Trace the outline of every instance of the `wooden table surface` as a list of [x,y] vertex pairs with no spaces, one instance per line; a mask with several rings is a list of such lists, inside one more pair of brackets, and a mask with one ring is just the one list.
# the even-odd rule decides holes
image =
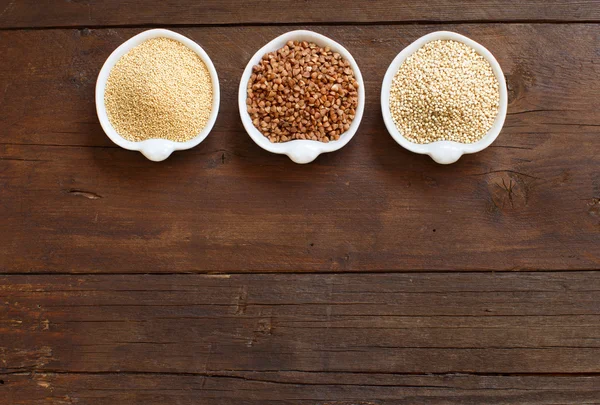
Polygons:
[[[75,1],[1,0],[0,9],[0,404],[103,404],[318,405],[457,404],[599,404],[600,395],[600,0],[363,1],[218,1]],[[257,147],[241,126],[236,101],[239,77],[252,54],[275,36],[296,28],[309,28],[339,41],[354,55],[364,76],[367,98],[365,115],[356,137],[339,152],[322,155],[310,165],[299,165]],[[385,130],[378,97],[384,73],[395,55],[418,37],[436,30],[453,30],[480,42],[496,56],[506,75],[509,92],[508,116],[502,133],[491,148],[446,167],[400,148]],[[212,58],[221,80],[222,103],[214,130],[201,145],[156,164],[112,144],[102,131],[95,112],[94,83],[104,61],[120,43],[149,27],[168,27],[198,42]]]

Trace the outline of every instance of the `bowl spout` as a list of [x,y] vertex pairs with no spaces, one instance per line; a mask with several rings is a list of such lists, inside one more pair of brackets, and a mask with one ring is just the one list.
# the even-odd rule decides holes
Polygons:
[[167,140],[161,139],[151,139],[142,142],[141,146],[140,151],[145,157],[152,161],[159,162],[164,160],[168,158],[174,150],[173,142]]
[[464,152],[459,146],[451,144],[450,142],[440,142],[440,143],[432,145],[432,149],[428,154],[434,161],[440,164],[451,164],[457,162]]
[[320,154],[320,150],[314,145],[309,144],[305,143],[310,141],[293,141],[298,142],[287,154],[292,161],[299,164],[304,164],[309,163],[315,160],[318,155]]

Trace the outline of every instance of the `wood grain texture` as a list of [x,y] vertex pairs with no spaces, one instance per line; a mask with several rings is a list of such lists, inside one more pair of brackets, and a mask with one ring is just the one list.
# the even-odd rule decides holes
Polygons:
[[93,375],[85,374],[61,374],[47,373],[0,375],[4,382],[0,390],[6,403],[12,405],[112,405],[116,404],[147,405],[177,404],[182,405],[231,405],[235,404],[254,405],[396,405],[404,402],[413,405],[504,405],[597,404],[600,396],[600,376],[494,376],[448,375],[411,376],[379,374],[316,373],[279,372],[275,373],[249,372],[214,375],[125,374],[121,373]]
[[[239,76],[255,49],[290,27],[228,27],[186,28],[178,31],[199,42],[211,56],[220,74],[223,103],[214,130],[204,143],[190,151],[177,153],[160,165],[148,161],[139,154],[112,146],[97,122],[93,97],[96,75],[109,52],[140,29],[1,31],[0,36],[0,76],[4,78],[0,99],[3,112],[0,124],[0,203],[4,211],[0,226],[11,231],[0,233],[0,270],[5,273],[47,272],[92,273],[144,273],[325,271],[504,270],[574,270],[597,269],[600,262],[600,189],[599,98],[600,39],[596,24],[470,24],[442,26],[416,26],[312,27],[344,44],[355,56],[366,79],[366,112],[357,136],[342,151],[320,156],[315,163],[305,166],[294,165],[287,157],[270,154],[257,147],[243,130],[235,103]],[[460,31],[485,45],[496,55],[509,81],[510,105],[505,128],[494,145],[482,153],[463,157],[457,164],[447,167],[436,165],[427,157],[411,154],[395,144],[384,128],[379,107],[380,83],[389,62],[407,43],[438,28]]]
[[[0,405],[112,404],[309,405],[429,405],[600,404],[600,271],[600,210],[600,69],[599,1],[504,1],[289,1],[66,1],[0,0],[0,371]],[[314,29],[340,42],[354,54],[365,78],[367,98],[365,117],[356,138],[342,150],[303,167],[259,149],[242,130],[235,101],[240,74],[253,53],[273,37],[296,28]],[[442,29],[463,33],[489,48],[503,67],[509,88],[509,115],[500,138],[487,150],[445,168],[396,146],[384,128],[379,107],[380,84],[388,64],[401,49],[423,34]],[[222,106],[214,130],[203,144],[157,165],[113,145],[103,133],[95,115],[94,82],[105,59],[123,41],[150,26],[169,26],[201,44],[212,58],[221,78]]]
[[55,1],[53,8],[34,0],[0,0],[0,28],[129,25],[182,25],[313,23],[361,23],[482,21],[492,22],[541,21],[600,21],[600,8],[597,0],[545,0],[512,1],[506,0],[476,0],[465,3],[448,0],[433,0],[414,2],[391,0],[361,1],[326,0],[297,1],[293,0],[205,0],[200,2],[191,0],[169,0],[158,2],[150,2],[143,0],[113,1],[109,0],[81,1]]
[[533,272],[529,273],[306,275],[189,275],[7,276],[0,278],[2,301],[0,308],[0,373],[186,373],[202,375],[222,375],[261,372],[335,373],[380,374],[557,374],[574,373],[598,376],[600,372],[600,272]]

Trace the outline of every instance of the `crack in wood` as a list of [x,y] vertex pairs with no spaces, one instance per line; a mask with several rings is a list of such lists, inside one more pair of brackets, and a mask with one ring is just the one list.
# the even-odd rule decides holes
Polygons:
[[320,26],[324,27],[333,26],[355,26],[359,27],[378,26],[417,26],[458,25],[490,24],[495,25],[506,24],[555,25],[587,25],[600,23],[600,19],[537,19],[528,19],[511,18],[507,19],[449,19],[445,20],[425,19],[409,19],[401,21],[389,20],[357,21],[316,21],[312,20],[284,22],[262,21],[258,22],[202,23],[150,23],[144,24],[138,23],[126,24],[77,24],[69,25],[19,26],[0,27],[0,31],[29,31],[52,30],[81,30],[85,29],[96,30],[135,29],[168,28],[215,28],[219,27],[228,28],[259,27],[295,27]]
[[545,112],[571,112],[575,110],[546,109],[533,109],[531,110],[526,110],[510,112],[507,113],[508,116],[514,115],[518,115],[534,113]]
[[[476,268],[455,270],[439,269],[432,268],[420,270],[395,270],[385,269],[363,270],[326,270],[312,271],[280,270],[264,271],[242,270],[238,271],[232,270],[227,270],[228,275],[238,276],[260,276],[278,274],[291,276],[292,275],[301,275],[305,276],[316,275],[363,275],[367,274],[386,275],[414,274],[416,275],[439,274],[458,274],[462,273],[477,274],[506,274],[516,273],[525,274],[529,273],[534,274],[570,272],[599,273],[600,269],[598,268],[575,267],[567,268],[563,267],[549,268],[542,268],[530,266],[514,266],[509,268],[489,269],[480,269]],[[200,276],[215,275],[214,271],[204,271],[200,270],[175,272],[171,271],[158,272],[144,271],[122,271],[103,273],[99,271],[78,271],[56,271],[48,272],[32,271],[28,272],[16,271],[0,271],[0,276],[98,276],[104,275],[113,276],[137,276],[141,275],[154,276]]]
[[69,189],[67,192],[68,194],[76,196],[81,196],[91,200],[95,200],[103,198],[101,195],[96,193],[80,189]]
[[509,173],[534,179],[539,180],[541,180],[541,178],[531,175],[513,170],[506,169],[504,170],[494,170],[483,173],[472,174],[471,176],[483,176],[491,174],[500,173]]
[[238,296],[235,312],[236,315],[244,315],[247,307],[248,289],[249,288],[245,285],[240,288],[240,291]]
[[490,145],[491,148],[502,148],[513,149],[528,150],[532,150],[535,148],[533,147],[523,147],[519,146],[501,145]]
[[14,161],[33,162],[49,162],[49,160],[36,159],[18,158],[0,157],[0,161]]
[[248,369],[224,370],[220,371],[214,370],[207,372],[150,371],[118,370],[120,371],[92,371],[47,369],[36,371],[24,371],[0,372],[0,375],[14,375],[29,376],[37,375],[41,373],[49,375],[61,375],[70,374],[74,375],[111,376],[123,376],[127,375],[136,376],[177,376],[227,378],[236,378],[234,373],[240,373],[263,374],[274,373],[278,374],[291,373],[301,375],[317,375],[321,374],[352,375],[408,376],[427,377],[433,376],[450,377],[464,377],[468,376],[479,377],[570,377],[574,376],[583,377],[600,377],[600,371],[596,372],[572,372],[568,373],[544,372],[511,372],[507,373],[495,372],[473,372],[455,371],[433,372],[396,372],[374,371],[326,370],[311,371],[295,369],[265,369],[260,371]]

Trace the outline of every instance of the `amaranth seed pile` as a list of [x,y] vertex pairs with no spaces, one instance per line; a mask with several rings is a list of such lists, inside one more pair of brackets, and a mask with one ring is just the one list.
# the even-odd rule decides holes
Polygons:
[[499,107],[499,84],[489,63],[471,47],[463,43],[450,40],[436,40],[428,43],[407,58],[400,67],[393,80],[390,93],[390,107],[392,118],[404,137],[413,142],[423,144],[438,141],[447,140],[465,143],[471,143],[480,140],[491,128],[497,115]]
[[154,38],[141,43],[119,59],[111,71],[106,86],[104,99],[108,118],[118,134],[129,141],[140,141],[157,138],[167,139],[178,142],[184,142],[196,137],[207,124],[212,108],[213,92],[210,74],[205,64],[196,53],[180,42],[166,38]]
[[282,49],[264,55],[258,65],[255,65],[247,88],[247,110],[256,128],[272,142],[284,142],[297,139],[327,142],[339,139],[342,134],[348,130],[355,116],[358,103],[358,83],[349,62],[338,53],[309,42],[289,41]]

